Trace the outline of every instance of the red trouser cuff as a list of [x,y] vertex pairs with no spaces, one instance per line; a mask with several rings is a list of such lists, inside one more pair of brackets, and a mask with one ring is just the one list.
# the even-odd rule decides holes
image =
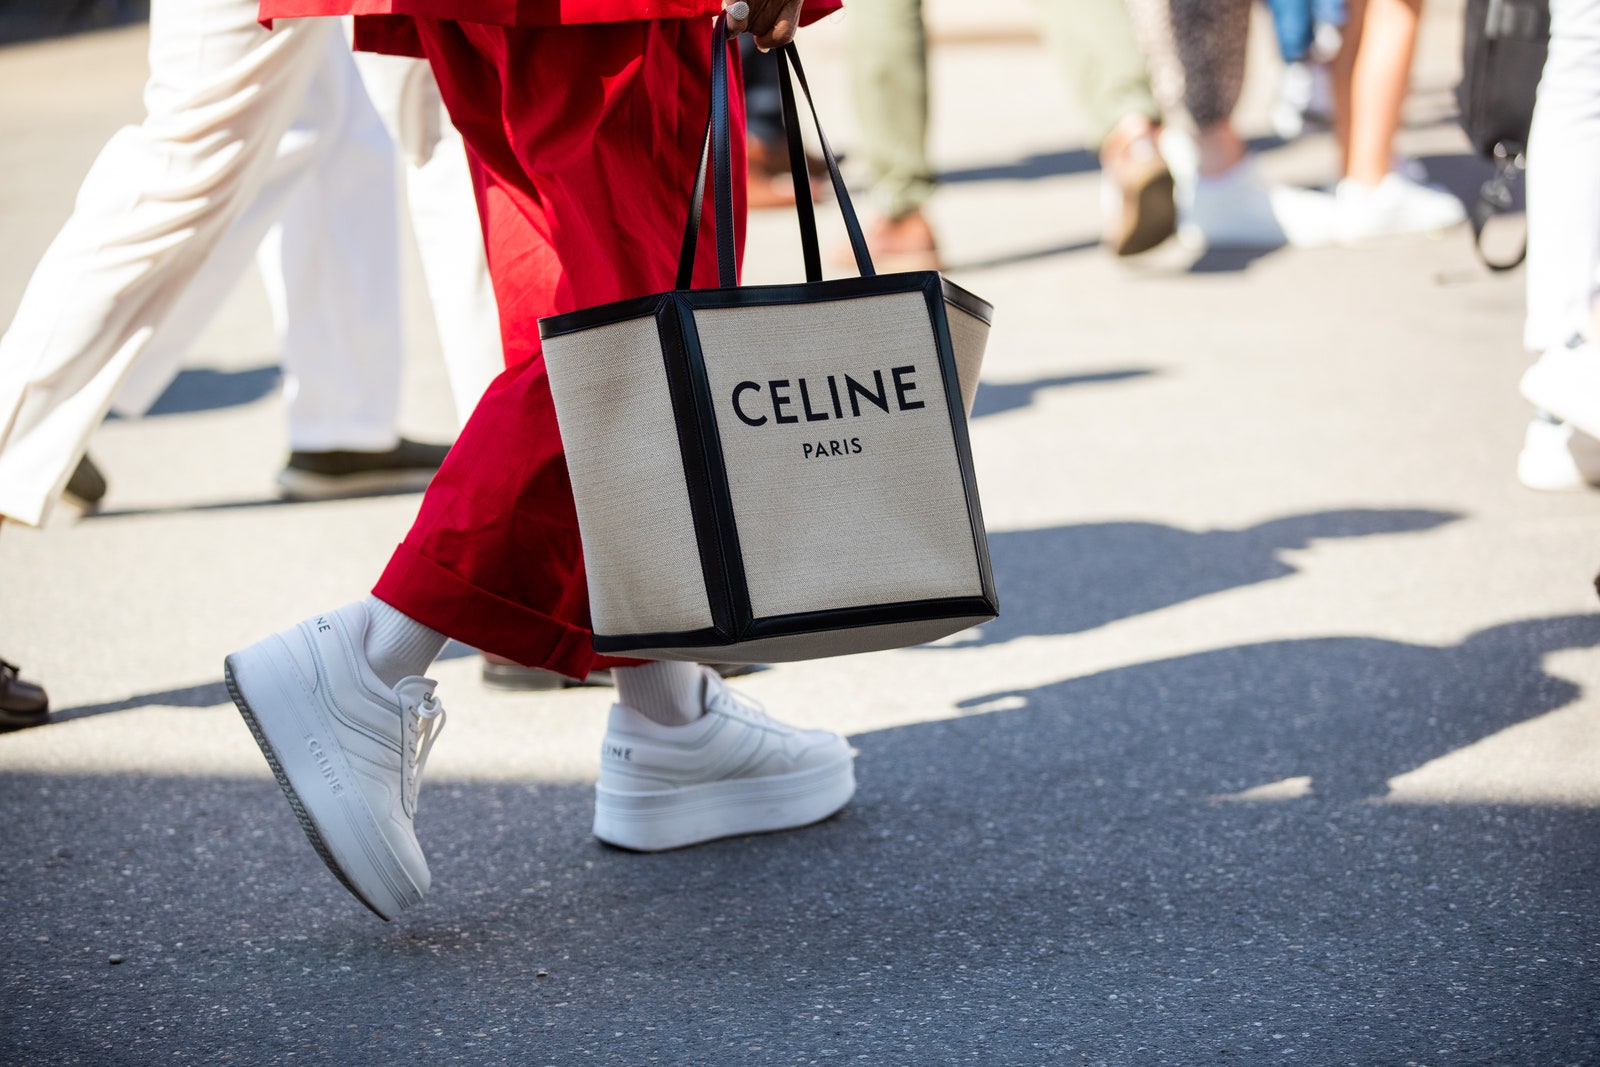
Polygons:
[[399,545],[373,590],[373,595],[418,622],[477,649],[580,680],[596,669],[636,665],[644,661],[597,655],[593,649],[591,632],[498,596],[470,582],[404,544]]

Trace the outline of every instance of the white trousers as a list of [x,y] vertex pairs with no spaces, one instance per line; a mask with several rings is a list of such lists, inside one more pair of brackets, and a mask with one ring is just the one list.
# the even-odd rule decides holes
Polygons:
[[362,79],[405,164],[408,205],[459,421],[464,424],[484,391],[505,366],[497,309],[488,271],[479,216],[463,140],[448,119],[433,75],[426,61],[364,52],[354,56]]
[[[12,326],[0,341],[0,515],[33,524],[43,521],[108,408],[142,414],[171,382],[188,347],[257,252],[283,347],[290,448],[383,450],[394,445],[402,358],[393,149],[332,19],[284,22],[271,35],[257,26],[255,0],[157,0],[152,9],[146,121],[116,134],[90,169],[71,217],[35,271]],[[422,206],[417,227],[461,417],[504,363],[465,157],[457,138],[454,146],[429,144],[412,170],[412,204]],[[425,64],[409,61],[431,87]]]
[[[401,344],[394,154],[390,140],[366,96],[341,37],[323,27],[312,79],[278,144],[264,181],[205,256],[202,268],[185,281],[172,261],[150,264],[152,276],[166,272],[162,296],[170,299],[146,346],[130,366],[112,404],[119,413],[135,417],[147,411],[175,377],[192,342],[255,257],[264,280],[282,354],[290,448],[312,450],[390,448],[396,443]],[[80,286],[99,280],[93,263],[83,263],[78,278]],[[153,14],[170,19],[174,7],[162,0]],[[219,196],[212,209],[223,212],[232,207]]]
[[1527,194],[1528,233],[1526,347],[1537,352],[1563,343],[1578,331],[1588,332],[1593,306],[1600,289],[1600,0],[1551,0],[1552,32],[1549,55],[1539,86],[1528,151]]

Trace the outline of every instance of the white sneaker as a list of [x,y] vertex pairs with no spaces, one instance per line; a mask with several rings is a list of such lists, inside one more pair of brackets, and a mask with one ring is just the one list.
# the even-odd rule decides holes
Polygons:
[[1371,186],[1346,178],[1337,183],[1335,190],[1340,240],[1345,243],[1356,243],[1370,239],[1397,235],[1439,232],[1466,221],[1466,209],[1459,199],[1444,188],[1398,171],[1390,171],[1378,185]]
[[1275,133],[1284,140],[1294,140],[1304,132],[1315,89],[1315,76],[1312,64],[1302,61],[1285,63],[1281,73],[1278,98],[1270,114],[1270,123]]
[[1532,404],[1594,437],[1600,437],[1600,347],[1576,336],[1565,345],[1549,349],[1524,373],[1520,383],[1520,392]]
[[1328,22],[1319,20],[1314,23],[1314,29],[1310,55],[1324,69],[1335,60],[1343,45],[1343,31],[1341,26]]
[[1195,178],[1180,185],[1178,195],[1180,240],[1191,247],[1220,248],[1273,248],[1283,246],[1316,247],[1332,243],[1337,233],[1334,199],[1325,192],[1295,188],[1262,180],[1253,162],[1247,158],[1220,176]]
[[1600,441],[1566,423],[1543,417],[1531,421],[1526,432],[1524,446],[1518,457],[1517,474],[1519,481],[1528,488],[1544,491],[1574,491],[1600,486]]
[[444,722],[444,709],[433,699],[434,681],[408,676],[391,690],[374,675],[363,652],[368,620],[365,604],[358,602],[306,621],[226,658],[225,675],[230,694],[253,733],[309,839],[330,869],[360,901],[386,921],[422,899],[431,879],[413,828],[420,777],[429,751]]
[[854,793],[853,754],[845,739],[828,731],[798,729],[773,720],[746,698],[729,691],[715,672],[703,668],[706,713],[691,724],[666,727],[623,705],[612,706],[596,790],[594,835],[607,843],[640,852],[672,849],[725,837],[795,828],[823,820],[841,809]]

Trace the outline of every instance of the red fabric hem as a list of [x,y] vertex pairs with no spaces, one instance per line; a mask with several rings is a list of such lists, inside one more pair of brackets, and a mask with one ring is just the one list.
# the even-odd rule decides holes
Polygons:
[[480,650],[508,658],[526,666],[544,668],[574,679],[583,679],[595,670],[638,665],[646,661],[599,655],[592,648],[591,632],[505,599],[470,582],[405,544],[400,544],[372,592],[374,596],[426,626]]

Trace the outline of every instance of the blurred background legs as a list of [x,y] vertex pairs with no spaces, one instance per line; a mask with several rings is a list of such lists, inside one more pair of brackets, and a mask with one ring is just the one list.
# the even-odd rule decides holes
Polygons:
[[1396,234],[1438,232],[1466,221],[1465,208],[1448,190],[1429,182],[1426,173],[1413,163],[1403,163],[1395,157],[1394,144],[1407,94],[1421,11],[1421,0],[1352,0],[1340,51],[1332,65],[1335,105],[1334,128],[1343,159],[1342,177],[1336,188],[1339,239],[1347,244]]
[[[928,155],[927,138],[930,98],[928,76],[928,44],[921,0],[859,0],[848,13],[850,73],[861,139],[853,154],[863,163],[876,219],[868,228],[868,241],[880,271],[940,269],[936,237],[922,210],[937,183]],[[843,254],[835,258],[841,265],[854,260]]]

